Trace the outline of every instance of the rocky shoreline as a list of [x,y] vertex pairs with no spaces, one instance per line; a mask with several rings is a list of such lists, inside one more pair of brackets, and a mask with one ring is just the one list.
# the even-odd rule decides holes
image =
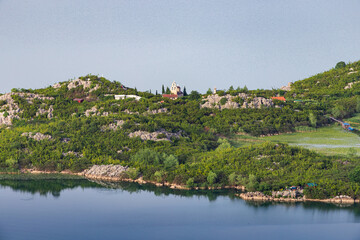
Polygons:
[[360,203],[360,199],[354,199],[348,196],[341,195],[333,198],[327,199],[309,199],[305,197],[307,196],[293,197],[279,197],[266,195],[260,192],[246,192],[248,193],[243,193],[237,194],[235,195],[247,201],[257,201],[272,202],[270,201],[277,202],[304,202],[308,201],[313,202],[336,203],[339,204],[343,203],[344,204],[351,204]]
[[[70,171],[64,171],[60,172],[54,171],[41,171],[34,169],[23,169],[20,173],[41,174],[64,174],[82,176],[91,180],[97,180],[113,182],[133,182],[141,184],[153,184],[159,187],[168,187],[172,189],[188,190],[192,189],[197,190],[202,190],[206,189],[210,190],[223,189],[235,189],[243,191],[246,190],[244,186],[229,186],[208,188],[202,187],[190,188],[184,185],[175,184],[167,182],[160,183],[153,181],[145,180],[141,177],[135,179],[129,178],[127,172],[131,168],[118,165],[95,165],[90,168],[78,173],[74,173]],[[318,202],[342,204],[351,204],[360,203],[360,199],[354,199],[348,196],[342,195],[327,199],[309,199],[304,196],[302,190],[296,189],[298,190],[272,191],[272,197],[261,192],[250,192],[235,194],[238,197],[244,200],[249,201],[278,202]]]

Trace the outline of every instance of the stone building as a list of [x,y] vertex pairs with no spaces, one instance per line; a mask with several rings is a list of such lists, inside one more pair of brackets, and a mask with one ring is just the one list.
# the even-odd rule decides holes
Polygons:
[[181,90],[180,86],[177,85],[175,81],[172,84],[170,89],[171,93],[172,94],[163,94],[162,96],[166,98],[175,99],[179,98],[177,97],[181,97],[183,96],[183,92]]

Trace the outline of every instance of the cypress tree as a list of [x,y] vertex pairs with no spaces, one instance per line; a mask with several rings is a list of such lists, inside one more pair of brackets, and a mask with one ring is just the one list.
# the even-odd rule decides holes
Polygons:
[[163,84],[162,86],[162,94],[166,93],[165,92],[165,89]]
[[184,87],[183,94],[184,96],[188,96],[185,85]]

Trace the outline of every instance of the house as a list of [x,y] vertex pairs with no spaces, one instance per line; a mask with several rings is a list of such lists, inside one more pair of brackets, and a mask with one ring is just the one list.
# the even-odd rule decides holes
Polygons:
[[277,100],[286,102],[284,101],[286,101],[285,97],[271,97],[272,100]]
[[176,94],[163,94],[162,97],[172,99],[173,100],[178,98],[178,95]]
[[349,131],[353,131],[353,129],[350,125],[349,123],[343,122],[342,125],[343,128],[349,130]]
[[80,98],[74,98],[73,101],[78,101],[76,102],[81,103],[85,100],[84,99]]
[[165,98],[173,99],[173,100],[183,96],[183,92],[181,90],[180,86],[177,85],[175,81],[172,84],[170,91],[171,91],[171,94],[163,94],[162,96]]
[[309,187],[317,187],[317,184],[315,183],[307,183],[306,186]]
[[114,95],[115,100],[121,100],[123,99],[132,98],[138,101],[139,99],[140,101],[141,97],[136,95]]

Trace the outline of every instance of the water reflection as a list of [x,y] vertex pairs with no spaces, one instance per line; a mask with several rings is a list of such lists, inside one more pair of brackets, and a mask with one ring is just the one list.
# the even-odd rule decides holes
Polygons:
[[[50,195],[56,198],[60,197],[62,191],[69,189],[82,188],[82,189],[91,188],[108,191],[114,190],[121,191],[125,191],[131,193],[135,193],[148,192],[160,197],[166,197],[172,195],[188,198],[199,197],[205,197],[211,202],[215,201],[220,197],[227,197],[234,201],[239,201],[252,208],[264,210],[280,205],[285,207],[292,208],[300,207],[305,210],[316,210],[325,213],[342,210],[349,211],[353,213],[356,217],[360,219],[360,204],[350,205],[346,205],[327,203],[312,202],[298,203],[291,202],[287,203],[254,201],[245,201],[241,200],[234,195],[240,191],[234,190],[190,190],[184,190],[172,189],[165,187],[157,187],[151,184],[143,184],[124,182],[115,182],[91,181],[84,179],[55,179],[45,180],[0,180],[0,186],[9,187],[14,191],[18,191],[32,194],[33,195],[38,194],[45,197]],[[24,201],[32,199],[30,198],[24,198]]]
[[14,191],[22,192],[27,193],[31,193],[32,195],[39,194],[42,196],[46,196],[51,195],[56,198],[60,197],[61,190],[69,189],[73,189],[78,187],[85,188],[91,188],[96,187],[101,188],[102,186],[84,179],[82,180],[74,180],[62,179],[64,180],[56,179],[49,179],[47,180],[1,180],[0,185],[4,187],[10,187]]

